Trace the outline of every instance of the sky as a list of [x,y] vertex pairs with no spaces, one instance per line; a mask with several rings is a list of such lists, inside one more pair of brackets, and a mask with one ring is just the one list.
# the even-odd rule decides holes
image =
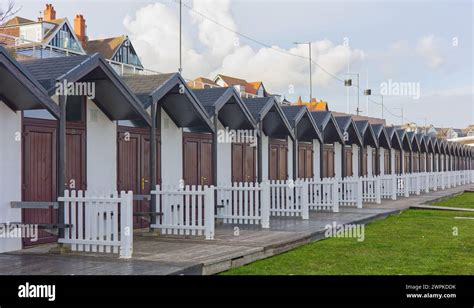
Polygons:
[[[358,103],[361,114],[382,117],[382,93],[384,106],[383,116],[389,124],[401,124],[403,111],[403,122],[415,122],[421,125],[432,124],[438,127],[464,127],[474,123],[474,59],[473,44],[474,6],[471,0],[408,1],[336,0],[315,1],[265,0],[183,0],[183,76],[192,79],[201,76],[213,78],[218,72],[252,81],[262,80],[268,92],[280,94],[293,102],[301,95],[305,101],[309,99],[309,46],[293,42],[311,42],[312,50],[313,97],[327,101],[331,110],[355,113]],[[179,64],[179,6],[176,0],[146,1],[100,0],[49,0],[55,7],[58,17],[66,17],[72,22],[76,14],[83,14],[87,23],[87,33],[90,39],[95,39],[125,34],[129,36],[145,67],[160,72],[177,71]],[[16,1],[21,17],[36,18],[44,8],[46,1]],[[367,109],[367,97],[361,93],[366,88],[373,89]],[[344,87],[343,79],[352,78],[353,87]],[[360,84],[358,92],[357,79]]]

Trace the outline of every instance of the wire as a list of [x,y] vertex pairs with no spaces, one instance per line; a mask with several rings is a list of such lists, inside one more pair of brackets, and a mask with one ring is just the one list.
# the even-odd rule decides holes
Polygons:
[[[196,10],[190,5],[181,1],[181,5],[193,13],[200,16],[200,17],[209,21],[229,31],[250,41],[267,48],[284,54],[306,60],[310,60],[309,57],[304,56],[292,53],[280,48],[275,47],[263,42],[253,38],[247,35],[229,27],[211,18],[203,13]],[[317,62],[311,59],[311,63],[315,64],[320,70],[324,72],[331,77],[340,82],[344,84],[345,80],[332,73],[327,70]],[[384,107],[382,108],[391,115],[398,118],[402,118],[403,115],[398,115],[394,113],[384,105],[380,103],[376,102],[369,97],[369,101],[373,104]],[[358,84],[357,89],[364,95],[363,91]],[[180,4],[180,0],[170,0],[175,3]]]

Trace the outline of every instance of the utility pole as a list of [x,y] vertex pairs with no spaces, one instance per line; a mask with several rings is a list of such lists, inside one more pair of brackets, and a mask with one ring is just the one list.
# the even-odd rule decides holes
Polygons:
[[311,102],[313,97],[312,92],[312,43],[310,42],[304,43],[294,42],[295,45],[308,45],[309,49],[309,81],[310,85],[309,92],[310,92],[309,97],[309,102]]
[[182,74],[182,0],[179,0],[179,73]]

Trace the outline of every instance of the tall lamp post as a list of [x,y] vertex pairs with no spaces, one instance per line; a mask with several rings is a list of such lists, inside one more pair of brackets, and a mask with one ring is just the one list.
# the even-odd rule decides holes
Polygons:
[[[357,90],[358,88],[357,95],[357,107],[356,114],[359,115],[360,111],[360,103],[359,88],[360,86],[359,73],[351,73],[353,74],[348,73],[345,75],[350,76],[356,76],[357,78]],[[348,78],[349,79],[345,79],[344,84],[347,87],[351,87],[352,85],[352,79]],[[349,92],[348,95],[349,97]],[[349,110],[349,107],[348,108]]]
[[309,98],[309,102],[311,102],[313,97],[312,94],[312,61],[311,42],[304,43],[294,42],[295,45],[308,45],[309,49],[309,77],[310,89],[309,87],[310,93]]

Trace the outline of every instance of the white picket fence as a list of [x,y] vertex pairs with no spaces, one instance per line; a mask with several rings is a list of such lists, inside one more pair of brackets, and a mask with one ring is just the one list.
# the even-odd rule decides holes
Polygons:
[[270,192],[270,216],[300,216],[304,219],[309,219],[308,196],[308,185],[303,182],[298,180],[296,181],[289,180],[285,181],[281,180],[273,180],[269,182]]
[[362,208],[362,183],[358,177],[347,177],[338,181],[340,181],[339,186],[339,205],[344,206]]
[[361,183],[362,187],[362,202],[373,203],[375,203],[380,204],[381,202],[381,185],[380,180],[381,182],[380,176],[365,176],[360,178]]
[[235,183],[227,185],[223,184],[217,186],[217,196],[216,198],[217,212],[216,218],[223,219],[223,223],[228,224],[261,224],[263,228],[270,228],[270,186],[268,182],[262,183]]
[[397,174],[399,175],[395,175],[396,181],[396,196],[400,196],[409,197],[409,190],[407,176],[404,174]]
[[420,193],[420,177],[418,173],[412,173],[406,175],[406,180],[408,191],[409,194],[414,195],[419,195]]
[[393,175],[381,175],[380,178],[380,194],[382,199],[387,199],[396,200],[397,184],[397,180],[395,176]]
[[215,190],[214,186],[191,186],[187,185],[182,189],[171,187],[164,189],[157,185],[155,190],[150,193],[156,195],[156,209],[157,213],[161,213],[161,217],[157,217],[156,223],[149,226],[159,230],[164,235],[204,236],[208,240],[214,239],[215,223],[215,209],[214,194]]
[[319,210],[328,211],[339,212],[339,196],[338,181],[334,178],[324,178],[322,179],[308,179],[304,180],[308,187],[308,205],[309,209],[314,210]]
[[66,190],[64,197],[57,198],[59,202],[64,202],[64,223],[71,226],[65,229],[64,238],[57,239],[59,243],[69,244],[72,251],[96,252],[101,253],[118,253],[121,258],[131,258],[133,250],[133,195],[131,191],[127,193],[123,191],[119,194],[116,192],[110,194],[102,193],[94,193],[87,191],[70,191]]

